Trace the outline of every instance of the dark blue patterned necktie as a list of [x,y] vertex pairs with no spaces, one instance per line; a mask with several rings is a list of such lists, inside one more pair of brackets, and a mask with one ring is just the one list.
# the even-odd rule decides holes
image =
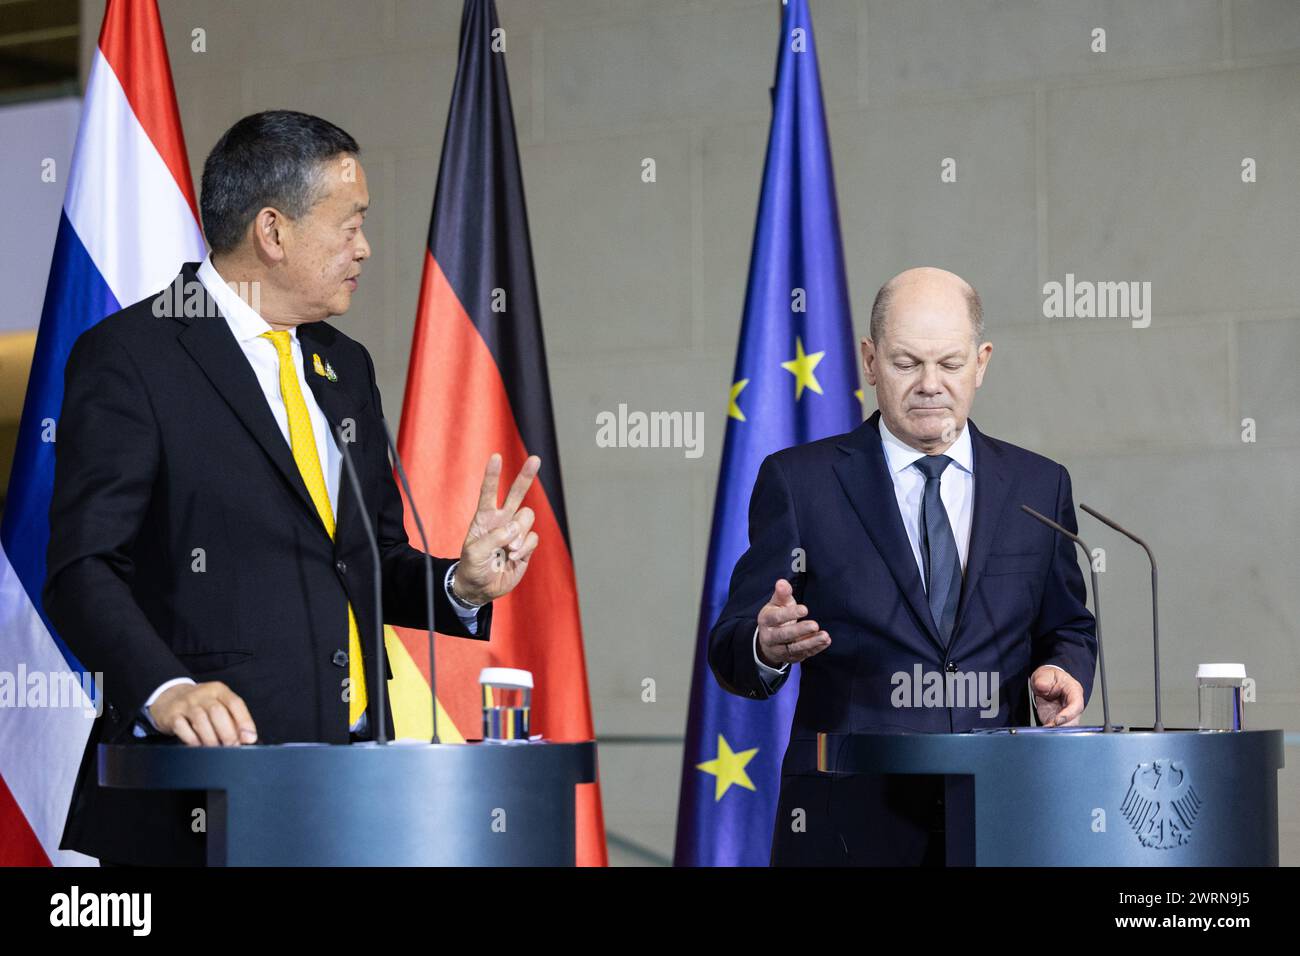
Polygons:
[[955,538],[940,493],[941,475],[953,459],[945,455],[920,458],[913,464],[926,478],[920,513],[921,549],[924,565],[926,591],[932,616],[944,645],[949,644],[961,588],[962,574]]

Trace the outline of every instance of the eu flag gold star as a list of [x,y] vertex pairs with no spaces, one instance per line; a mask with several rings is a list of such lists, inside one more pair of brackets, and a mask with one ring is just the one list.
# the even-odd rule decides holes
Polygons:
[[749,383],[749,379],[742,379],[732,385],[730,393],[728,413],[729,417],[745,422],[746,420],[745,416],[739,407],[736,400],[741,392]]
[[825,351],[809,354],[805,354],[800,337],[796,337],[796,357],[789,361],[781,363],[781,367],[792,373],[796,380],[796,400],[800,400],[803,389],[808,388],[819,394],[823,394],[823,390],[815,376],[814,370],[825,355]]
[[732,784],[744,787],[752,791],[756,790],[744,768],[757,753],[758,747],[739,752],[733,752],[723,735],[718,733],[718,756],[714,759],[696,765],[698,769],[715,776],[715,802],[719,801]]

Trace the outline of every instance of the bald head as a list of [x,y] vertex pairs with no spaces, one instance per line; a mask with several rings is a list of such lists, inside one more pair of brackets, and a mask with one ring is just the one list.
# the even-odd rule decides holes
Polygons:
[[878,292],[872,307],[869,335],[878,344],[885,336],[888,314],[894,305],[937,310],[965,309],[971,324],[973,338],[978,343],[984,334],[982,304],[978,294],[968,282],[955,274],[935,267],[918,267],[901,272],[885,283]]
[[973,287],[957,275],[937,268],[925,267],[905,270],[885,284],[876,297],[871,318],[870,336],[862,340],[863,369],[868,382],[874,388],[882,419],[890,433],[912,447],[933,456],[950,447],[964,429],[976,389],[981,385],[993,344],[983,341],[982,306]]

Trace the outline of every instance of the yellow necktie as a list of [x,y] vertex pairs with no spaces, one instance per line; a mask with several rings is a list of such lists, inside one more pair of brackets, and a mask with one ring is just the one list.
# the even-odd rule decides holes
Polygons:
[[[279,357],[279,376],[281,393],[286,407],[293,456],[320,517],[332,540],[335,534],[335,520],[322,470],[309,413],[301,392],[292,355],[290,333],[286,330],[264,332],[261,337],[269,339],[274,345]],[[354,726],[365,711],[367,700],[365,678],[358,627],[350,603],[348,609],[350,700],[349,727]]]

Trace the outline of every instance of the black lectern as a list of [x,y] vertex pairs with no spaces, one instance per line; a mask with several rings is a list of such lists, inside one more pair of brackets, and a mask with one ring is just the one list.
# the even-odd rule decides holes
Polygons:
[[366,865],[574,866],[575,860],[575,785],[596,780],[596,743],[535,742],[448,744],[414,743],[333,745],[319,744],[226,747],[100,746],[99,779],[102,786],[140,789],[207,790],[208,865],[287,866]]
[[1010,728],[964,734],[819,734],[818,770],[825,773],[928,774],[944,776],[948,865],[1015,866],[1239,866],[1279,864],[1277,773],[1283,765],[1283,731],[1122,730],[1103,734],[1099,728]]

